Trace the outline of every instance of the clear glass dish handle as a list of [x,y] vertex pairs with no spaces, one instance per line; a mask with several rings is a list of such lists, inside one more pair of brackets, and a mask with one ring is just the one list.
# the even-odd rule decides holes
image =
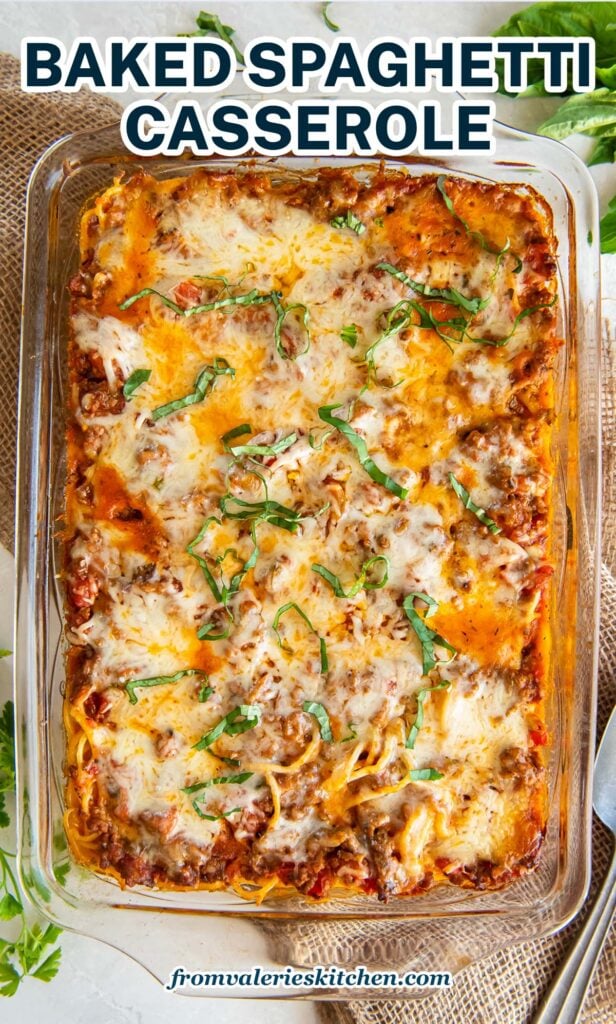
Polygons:
[[552,985],[534,1020],[534,1024],[576,1024],[597,962],[607,935],[616,903],[616,855],[615,851],[606,877],[583,929],[579,934]]

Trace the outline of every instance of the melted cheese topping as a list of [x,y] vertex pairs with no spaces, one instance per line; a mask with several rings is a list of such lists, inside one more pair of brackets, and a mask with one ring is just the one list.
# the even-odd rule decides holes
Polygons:
[[[81,242],[84,262],[73,289],[67,550],[69,788],[67,830],[78,857],[130,884],[290,886],[317,897],[335,885],[382,895],[414,893],[439,880],[466,885],[502,884],[533,863],[544,823],[543,702],[548,650],[545,581],[549,576],[551,363],[554,352],[554,267],[549,212],[530,191],[448,180],[448,193],[473,234],[445,206],[434,180],[384,171],[363,180],[343,171],[282,181],[263,175],[205,174],[159,182],[142,174],[103,193],[83,216]],[[319,418],[319,408],[334,403],[399,493],[371,478],[348,439]],[[475,316],[446,298],[428,298],[380,268],[385,261],[421,285],[485,300]],[[199,373],[219,359],[234,370],[216,377],[202,398],[159,417],[153,410],[193,393]],[[282,453],[233,457],[221,436],[244,422],[252,429],[228,444],[272,445],[291,434],[295,438]],[[343,598],[312,568],[317,563],[338,577],[347,595],[367,560],[378,557],[362,586]],[[390,310],[409,298],[417,304],[403,329],[383,337]],[[253,520],[228,515],[266,500],[293,511]],[[490,531],[455,494],[451,473],[500,529]],[[467,331],[421,326],[421,308],[439,322],[465,317]],[[263,299],[192,314],[191,307],[251,294]],[[365,225],[361,233],[331,226],[349,208]],[[125,401],[121,387],[140,368],[151,375]],[[289,309],[276,347],[274,292]],[[413,604],[425,642],[402,607],[409,594],[429,595]],[[341,330],[354,324],[357,347],[344,344]],[[125,685],[133,680],[159,681],[136,689],[132,702]],[[257,707],[245,716],[234,730],[234,708]],[[378,339],[373,373],[363,356]],[[231,727],[199,744],[223,718]],[[192,552],[188,550],[208,517],[215,517]],[[258,550],[253,567],[241,571],[253,553],[252,522]],[[122,309],[125,300],[143,289],[155,289]],[[292,532],[284,529],[285,516],[299,516]],[[206,626],[222,639],[200,639]]]

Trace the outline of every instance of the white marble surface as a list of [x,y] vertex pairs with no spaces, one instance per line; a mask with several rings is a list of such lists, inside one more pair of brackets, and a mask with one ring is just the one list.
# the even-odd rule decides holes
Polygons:
[[[315,1003],[256,1001],[182,999],[169,994],[137,964],[101,943],[72,934],[62,935],[63,960],[61,972],[51,985],[28,981],[13,999],[0,1002],[0,1019],[7,1024],[44,1020],[48,1024],[142,1024],[165,1024],[171,1016],[182,1024],[193,1024],[207,1016],[221,1024],[238,1024],[249,1015],[252,1024],[316,1024],[318,1014]],[[224,20],[237,28],[240,44],[257,35],[315,35],[332,40],[320,17],[320,3],[300,0],[245,0],[241,3],[202,0],[186,2],[142,2],[138,0],[108,0],[104,2],[40,0],[36,2],[0,0],[0,46],[18,56],[22,37],[29,35],[54,36],[69,44],[76,35],[93,35],[100,43],[109,35],[169,35],[191,30],[196,13],[202,6],[223,16]],[[330,15],[362,42],[390,31],[401,36],[416,34],[435,36],[445,26],[448,34],[486,34],[520,7],[521,3],[493,2],[436,3],[336,0]],[[11,632],[12,559],[0,548],[0,647],[12,647]],[[499,100],[499,117],[521,127],[533,127],[554,106],[554,101],[528,101],[523,104]],[[616,189],[614,165],[592,170],[604,205]],[[0,705],[10,695],[10,663],[0,663]],[[587,140],[578,140],[574,147],[583,153]]]

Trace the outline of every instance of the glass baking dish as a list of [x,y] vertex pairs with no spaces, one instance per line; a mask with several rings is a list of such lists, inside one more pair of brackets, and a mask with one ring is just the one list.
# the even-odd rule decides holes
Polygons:
[[[595,715],[599,586],[599,264],[597,199],[590,176],[579,159],[559,144],[497,125],[495,156],[387,160],[391,166],[406,166],[411,173],[439,171],[533,186],[552,206],[560,256],[561,328],[566,342],[559,356],[556,436],[554,634],[554,697],[550,710],[552,743],[548,829],[539,868],[500,892],[484,893],[441,887],[420,896],[380,904],[370,897],[331,900],[321,904],[297,898],[257,905],[223,892],[158,892],[140,888],[122,890],[113,882],[72,864],[67,874],[62,825],[63,771],[61,596],[58,589],[56,538],[62,516],[64,415],[63,370],[67,328],[68,280],[78,266],[77,221],[83,204],[121,172],[143,165],[156,176],[184,175],[201,166],[226,170],[238,164],[237,158],[136,158],[123,148],[118,125],[65,138],[48,150],[31,177],[28,199],[21,371],[18,496],[16,679],[21,877],[32,900],[59,925],[105,941],[131,955],[163,982],[177,963],[213,973],[224,968],[242,972],[257,964],[270,970],[290,963],[303,970],[318,964],[393,970],[457,970],[492,951],[560,929],[579,909],[587,893],[590,865],[591,772]],[[365,989],[225,989],[223,985],[207,989],[208,996],[354,998],[376,994]],[[320,161],[290,157],[266,162],[269,170],[311,171]],[[414,990],[380,989],[379,996],[408,998]],[[358,165],[354,157],[321,160],[326,165]],[[377,157],[362,162],[363,167],[377,164]]]

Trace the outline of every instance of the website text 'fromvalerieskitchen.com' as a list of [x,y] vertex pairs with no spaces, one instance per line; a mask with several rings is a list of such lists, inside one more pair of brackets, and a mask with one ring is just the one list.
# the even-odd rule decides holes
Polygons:
[[451,987],[453,980],[450,972],[408,972],[404,973],[369,971],[362,964],[349,971],[338,967],[319,965],[303,971],[289,965],[279,970],[267,969],[257,966],[243,972],[207,972],[192,970],[179,966],[172,969],[165,987],[169,991],[214,988],[244,988],[329,989],[333,988],[376,989],[406,988],[423,989],[437,989]]

